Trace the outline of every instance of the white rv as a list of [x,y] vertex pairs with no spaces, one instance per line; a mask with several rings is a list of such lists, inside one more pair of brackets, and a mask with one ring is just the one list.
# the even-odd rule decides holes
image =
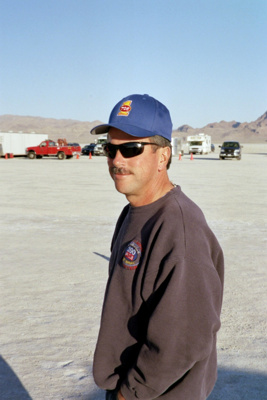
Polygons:
[[96,146],[94,148],[94,155],[100,156],[98,155],[103,155],[103,149],[102,145],[107,143],[107,134],[106,134],[99,137],[95,140]]
[[43,141],[48,139],[48,134],[27,133],[17,132],[19,133],[7,132],[0,132],[0,157],[11,154],[14,156],[26,156],[26,148],[30,146],[37,146]]
[[207,135],[203,133],[199,133],[199,134],[187,137],[187,141],[189,148],[189,153],[198,154],[207,154],[211,152],[211,136]]

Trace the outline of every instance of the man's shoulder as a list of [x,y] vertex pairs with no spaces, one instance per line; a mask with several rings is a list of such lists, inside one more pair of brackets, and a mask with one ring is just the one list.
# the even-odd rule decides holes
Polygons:
[[180,186],[176,186],[173,190],[171,194],[168,198],[164,206],[165,212],[165,213],[171,217],[172,213],[177,213],[178,209],[181,214],[185,216],[185,215],[190,214],[192,219],[195,216],[203,217],[203,213],[199,206],[190,198],[183,192]]

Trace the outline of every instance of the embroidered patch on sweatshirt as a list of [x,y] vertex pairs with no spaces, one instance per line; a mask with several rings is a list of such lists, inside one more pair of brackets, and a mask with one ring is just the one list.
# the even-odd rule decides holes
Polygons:
[[130,270],[134,270],[138,267],[140,260],[142,252],[142,246],[140,242],[136,240],[132,240],[128,245],[122,260],[123,266],[125,268]]

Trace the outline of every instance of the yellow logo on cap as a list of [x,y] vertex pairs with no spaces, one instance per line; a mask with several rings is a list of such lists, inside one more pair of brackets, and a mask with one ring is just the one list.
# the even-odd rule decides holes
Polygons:
[[129,114],[131,110],[131,105],[132,101],[130,100],[126,101],[125,101],[120,108],[120,110],[118,114],[116,115],[119,116],[129,116]]

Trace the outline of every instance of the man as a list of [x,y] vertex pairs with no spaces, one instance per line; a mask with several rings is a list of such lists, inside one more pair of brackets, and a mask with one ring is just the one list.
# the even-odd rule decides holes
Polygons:
[[108,279],[103,306],[100,329],[94,357],[93,373],[97,385],[106,390],[106,399],[131,400],[137,399],[146,400],[154,399],[171,400],[205,400],[213,388],[217,376],[216,353],[216,334],[219,329],[223,287],[223,256],[222,251],[214,235],[209,228],[201,211],[180,189],[169,180],[167,170],[170,164],[172,124],[168,109],[157,100],[147,95],[134,95],[122,99],[112,110],[108,124],[100,125],[92,129],[93,135],[108,132],[108,142],[104,147],[110,174],[118,191],[126,196],[129,203],[119,216],[112,241]]

